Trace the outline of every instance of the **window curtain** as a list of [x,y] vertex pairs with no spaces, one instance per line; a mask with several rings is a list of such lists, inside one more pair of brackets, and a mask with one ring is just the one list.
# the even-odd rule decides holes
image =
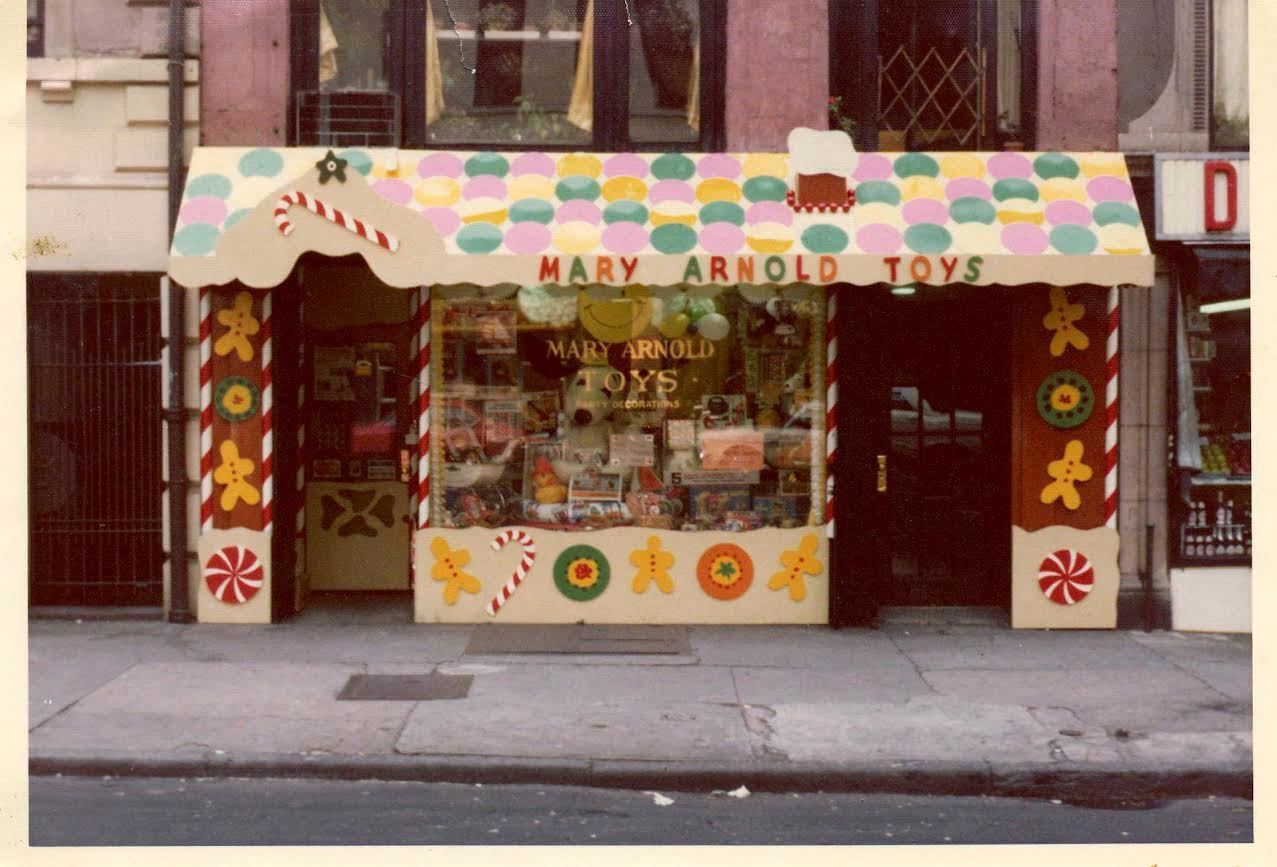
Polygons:
[[581,33],[574,79],[567,116],[568,121],[577,127],[587,132],[592,131],[594,90],[593,73],[593,51],[592,40],[594,17],[594,0],[588,0],[581,27]]
[[700,51],[699,38],[693,43],[692,66],[689,76],[687,99],[687,112],[686,117],[689,127],[699,134],[700,128],[699,83],[700,65]]
[[321,85],[333,80],[338,75],[338,63],[337,52],[339,45],[325,10],[321,3],[320,10],[319,55],[318,78]]
[[438,34],[433,13],[432,0],[427,0],[425,13],[426,21],[426,70],[426,123],[430,124],[440,120],[445,110],[445,103]]

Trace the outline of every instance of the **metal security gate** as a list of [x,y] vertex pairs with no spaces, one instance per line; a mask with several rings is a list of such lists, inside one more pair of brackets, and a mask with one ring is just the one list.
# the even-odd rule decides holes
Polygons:
[[115,606],[154,606],[162,603],[161,432],[161,351],[159,281],[155,275],[28,275],[28,372],[30,520],[30,603],[34,605]]

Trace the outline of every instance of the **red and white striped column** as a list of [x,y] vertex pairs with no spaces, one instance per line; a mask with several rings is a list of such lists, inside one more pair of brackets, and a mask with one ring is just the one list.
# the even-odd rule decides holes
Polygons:
[[261,408],[262,416],[262,477],[262,514],[263,532],[270,533],[272,529],[273,511],[273,443],[272,328],[271,307],[273,291],[267,291],[262,298],[262,345],[260,354],[262,374]]
[[837,418],[836,414],[837,394],[837,306],[836,289],[832,285],[826,287],[826,369],[825,376],[826,398],[825,439],[826,456],[825,469],[825,518],[828,536],[831,540],[834,536],[834,471],[837,452]]
[[1106,421],[1105,450],[1105,526],[1116,529],[1118,524],[1118,470],[1119,388],[1119,325],[1120,321],[1119,288],[1115,286],[1108,288],[1107,305],[1106,373],[1105,394]]
[[424,530],[430,526],[430,436],[431,330],[430,287],[420,287],[418,297],[417,315],[415,319],[417,355],[417,423],[418,429],[417,452],[417,527]]
[[201,532],[208,532],[212,527],[213,507],[212,492],[212,389],[211,382],[212,354],[211,291],[209,286],[199,287],[199,323],[200,391],[200,446]]

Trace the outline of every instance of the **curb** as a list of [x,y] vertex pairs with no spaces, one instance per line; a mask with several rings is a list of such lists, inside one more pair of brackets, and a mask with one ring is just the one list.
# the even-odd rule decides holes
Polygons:
[[1253,767],[1224,768],[1172,765],[1141,769],[1113,765],[1089,766],[1044,763],[995,768],[984,762],[885,762],[860,764],[735,762],[709,764],[681,761],[564,760],[474,756],[302,756],[294,754],[254,754],[238,756],[147,757],[118,754],[64,752],[29,756],[30,776],[186,777],[404,781],[439,783],[533,784],[675,791],[729,790],[744,785],[754,792],[809,791],[925,795],[1051,797],[1092,804],[1145,799],[1223,796],[1253,799]]

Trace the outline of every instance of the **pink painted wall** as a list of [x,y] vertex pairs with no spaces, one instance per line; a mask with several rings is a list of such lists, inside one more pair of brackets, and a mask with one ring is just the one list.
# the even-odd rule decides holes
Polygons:
[[1038,149],[1083,150],[1117,150],[1117,0],[1040,0],[1038,45],[1040,59],[1038,136],[1035,145]]
[[726,144],[730,151],[786,151],[786,136],[793,127],[804,126],[824,129],[828,126],[826,105],[829,91],[828,0],[728,0],[726,94]]
[[223,146],[286,143],[289,75],[289,4],[283,0],[206,0],[202,3],[201,144]]

